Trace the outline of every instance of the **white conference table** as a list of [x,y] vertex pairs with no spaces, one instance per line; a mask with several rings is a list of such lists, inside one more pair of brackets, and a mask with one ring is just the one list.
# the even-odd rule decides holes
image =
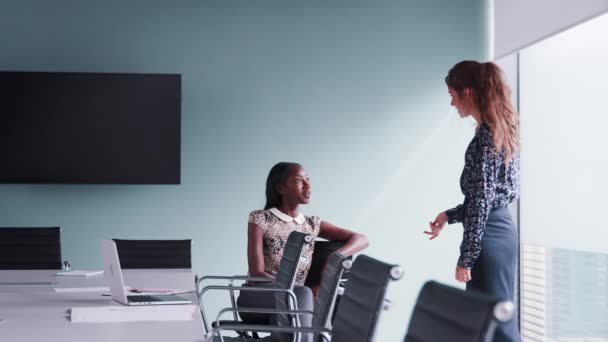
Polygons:
[[[55,276],[56,271],[0,271],[0,321],[0,342],[7,342],[124,342],[146,341],[153,342],[199,342],[203,340],[204,332],[199,310],[195,310],[194,320],[188,321],[150,322],[88,323],[70,323],[70,307],[121,306],[108,296],[102,296],[102,292],[81,292],[55,293],[55,287],[66,288],[101,287],[107,286],[102,275],[95,275],[86,277],[64,276]],[[190,269],[166,270],[123,270],[126,285],[132,287],[165,288],[181,289],[194,291],[194,276]],[[56,282],[55,284],[37,285],[3,285],[7,282]],[[192,299],[194,304],[198,303],[195,293],[191,292],[179,295]]]

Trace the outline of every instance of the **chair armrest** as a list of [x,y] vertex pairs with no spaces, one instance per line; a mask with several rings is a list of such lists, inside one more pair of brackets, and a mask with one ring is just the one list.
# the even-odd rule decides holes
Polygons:
[[263,308],[227,308],[220,310],[216,319],[216,326],[220,326],[219,324],[221,316],[225,313],[235,312],[240,313],[242,312],[247,313],[265,313],[270,314],[274,313],[281,314],[292,314],[296,315],[307,314],[313,315],[313,311],[305,310],[282,310]]
[[284,292],[291,298],[297,309],[297,298],[292,290],[288,289],[273,288],[259,287],[253,287],[237,286],[229,285],[225,286],[217,285],[208,285],[201,290],[200,293],[197,293],[199,302],[199,307],[202,317],[204,327],[206,332],[209,331],[202,298],[205,293],[210,290],[219,290],[238,291],[243,290],[257,292]]
[[330,342],[330,330],[325,328],[299,327],[284,327],[265,325],[252,325],[245,324],[241,325],[226,325],[215,328],[206,334],[203,339],[204,342],[210,342],[214,341],[213,336],[216,335],[220,337],[220,341],[225,342],[220,332],[227,330],[231,331],[236,330],[240,331],[261,332],[272,332],[295,333],[311,333],[322,336],[323,340],[327,342]]
[[228,280],[232,282],[235,281],[245,281],[268,282],[274,282],[275,280],[271,278],[261,277],[253,277],[245,275],[225,276],[218,276],[209,275],[198,278],[196,282],[196,287],[195,285],[197,296],[200,291],[199,288],[201,283],[207,280]]
[[268,287],[254,287],[244,286],[222,285],[210,285],[205,287],[204,287],[198,296],[200,300],[205,293],[210,290],[226,290],[239,291],[244,290],[242,291],[261,292],[284,292],[291,296],[297,304],[297,299],[293,291],[289,289],[276,288]]

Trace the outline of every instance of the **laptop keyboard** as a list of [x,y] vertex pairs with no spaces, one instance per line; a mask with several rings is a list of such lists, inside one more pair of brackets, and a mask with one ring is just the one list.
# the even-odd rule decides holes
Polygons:
[[137,295],[133,296],[127,296],[127,300],[129,301],[144,302],[158,302],[163,301],[163,299],[155,296],[145,295]]

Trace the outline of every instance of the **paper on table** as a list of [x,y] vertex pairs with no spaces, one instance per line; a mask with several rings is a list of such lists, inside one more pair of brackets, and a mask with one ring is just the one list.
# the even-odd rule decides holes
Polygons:
[[65,271],[57,272],[56,275],[61,276],[88,276],[100,274],[103,274],[103,270],[96,270],[92,271],[88,270],[74,270],[70,271]]
[[0,282],[0,285],[53,285],[58,283],[55,281],[27,281],[19,282],[21,281],[10,282],[6,282],[2,281],[4,282]]
[[71,322],[76,323],[92,323],[115,322],[150,321],[186,321],[193,320],[193,315],[197,306],[191,305],[159,305],[157,306],[117,306],[95,307],[75,307],[71,309]]
[[[108,292],[110,291],[109,287],[81,287],[77,288],[54,288],[55,292],[59,293],[80,292]],[[131,289],[131,287],[129,286],[124,286],[127,291]]]

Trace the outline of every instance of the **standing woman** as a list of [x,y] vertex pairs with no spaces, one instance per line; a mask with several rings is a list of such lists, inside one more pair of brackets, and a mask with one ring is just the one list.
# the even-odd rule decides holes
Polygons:
[[[295,230],[330,240],[346,241],[345,245],[336,251],[346,256],[350,256],[368,246],[367,238],[362,235],[343,228],[338,227],[315,216],[306,216],[299,211],[299,205],[309,203],[311,195],[311,182],[301,164],[281,162],[272,167],[266,180],[266,204],[263,210],[255,210],[250,213],[248,223],[248,263],[250,276],[274,278],[279,266],[285,244],[290,233]],[[297,271],[294,291],[298,302],[298,309],[313,311],[313,292],[315,296],[319,289],[310,289],[304,286],[304,282],[311,264],[314,247],[314,242],[305,246]],[[265,308],[275,308],[274,293],[270,292],[254,292],[242,290],[237,300],[237,306],[242,307]],[[273,318],[267,315],[242,313],[241,318],[248,323],[266,324],[273,323]],[[312,326],[312,315],[299,315],[301,326],[308,327]],[[312,341],[312,334],[305,334],[301,337],[303,342]],[[255,284],[249,286],[268,286],[261,283]]]
[[[513,301],[518,247],[517,231],[507,207],[513,201],[519,197],[519,144],[518,115],[511,104],[510,91],[498,66],[490,62],[463,61],[453,66],[445,79],[451,99],[451,103],[457,110],[461,118],[472,116],[477,123],[476,132],[465,153],[465,165],[460,181],[461,189],[465,197],[463,204],[440,213],[430,224],[430,231],[425,232],[432,239],[438,236],[446,223],[463,223],[464,231],[455,276],[458,281],[465,282],[467,291],[480,291],[499,298]],[[521,341],[515,317],[509,323],[499,326],[496,331],[494,341]]]

